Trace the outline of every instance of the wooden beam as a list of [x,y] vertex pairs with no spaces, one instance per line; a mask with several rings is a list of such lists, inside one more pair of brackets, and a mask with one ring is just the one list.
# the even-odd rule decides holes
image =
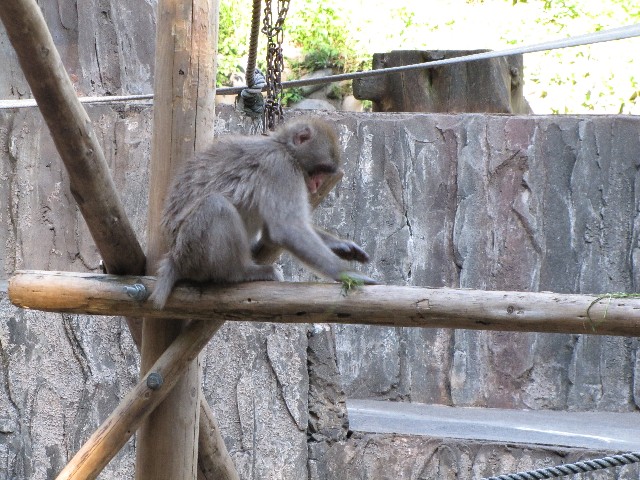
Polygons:
[[[198,463],[199,469],[205,479],[210,480],[239,480],[239,476],[228,453],[213,413],[205,398],[202,396],[200,404],[201,405],[200,416],[200,433],[198,441],[198,448],[200,453],[198,459]],[[203,432],[210,432],[204,436]],[[203,455],[202,452],[207,452],[207,455]]]
[[[77,97],[37,4],[32,0],[21,0],[13,2],[0,2],[0,18],[5,25],[10,40],[15,49],[22,67],[68,173],[71,191],[87,224],[109,273],[136,275],[144,273],[145,257],[131,225],[123,210],[102,150],[87,114]],[[217,461],[223,470],[217,472],[218,478],[233,480],[238,478],[223,443],[215,443],[213,439],[221,440],[210,408],[204,403],[201,413],[209,416],[203,424],[205,430],[201,432],[201,464],[210,466]],[[142,336],[142,320],[135,318],[126,318],[135,344],[140,347]],[[210,16],[213,26],[217,26],[217,0]],[[213,82],[202,82],[210,86]]]
[[20,64],[66,168],[70,182],[70,188],[105,263],[108,272],[116,274],[139,274],[144,272],[145,257],[120,201],[101,147],[88,116],[78,99],[40,10],[35,0],[0,1],[0,17],[18,57]]
[[[154,377],[145,376],[129,393],[112,413],[100,426],[60,473],[56,480],[83,480],[96,478],[107,463],[122,447],[135,432],[138,427],[171,392],[202,349],[223,323],[219,321],[206,322],[197,321],[189,324],[153,365],[149,371]],[[179,441],[172,437],[171,442],[178,448]],[[158,458],[159,464],[164,464],[163,459]]]
[[134,277],[39,271],[17,271],[9,282],[9,298],[16,306],[41,310],[99,315],[144,315],[152,322],[165,317],[198,320],[226,320],[289,323],[307,323],[312,322],[415,327],[635,336],[640,336],[640,297],[617,298],[605,296],[540,292],[518,292],[391,286],[365,286],[345,294],[339,284],[259,282],[225,286],[177,285],[164,310],[154,310],[148,302],[135,300],[128,295],[134,284],[144,285],[147,293],[152,291],[156,280],[152,277]]
[[[156,46],[154,84],[154,126],[151,149],[148,230],[147,273],[154,273],[161,256],[166,250],[166,241],[159,227],[165,200],[171,183],[181,165],[212,138],[214,120],[215,64],[217,33],[217,0],[159,0],[157,4]],[[201,377],[201,369],[198,361],[194,360],[174,389],[165,400],[142,424],[138,432],[136,446],[136,480],[142,480],[195,480],[197,470]],[[142,332],[141,371],[144,375],[185,326],[187,322],[176,322],[165,317],[157,322],[144,318]]]

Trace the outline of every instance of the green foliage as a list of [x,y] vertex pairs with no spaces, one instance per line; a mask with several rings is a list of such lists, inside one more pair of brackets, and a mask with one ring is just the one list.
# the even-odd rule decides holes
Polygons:
[[[525,93],[536,113],[640,113],[640,104],[632,95],[637,88],[630,73],[637,69],[633,53],[640,45],[640,39],[635,38],[618,42],[610,42],[548,52],[525,57]],[[538,6],[535,23],[553,39],[563,35],[577,35],[640,22],[640,9],[635,2],[628,0],[610,0],[606,2],[591,0],[530,0],[530,7]],[[525,36],[519,43],[528,41]],[[514,8],[524,8],[520,4]]]
[[247,15],[246,5],[236,2],[223,1],[220,5],[219,14],[218,70],[216,80],[218,85],[223,85],[228,84],[229,76],[234,73],[240,71],[244,72],[246,65],[242,65],[242,60],[248,53],[251,7],[248,3],[249,10]]
[[341,290],[342,295],[345,296],[363,286],[364,286],[364,282],[361,280],[353,277],[346,273],[342,273],[340,276],[340,280],[342,285]]
[[286,32],[289,42],[299,49],[303,59],[294,63],[294,68],[306,71],[313,71],[325,68],[334,68],[341,71],[350,68],[357,60],[357,55],[352,40],[349,36],[349,17],[345,15],[344,8],[341,7],[342,3],[334,0],[297,0],[292,3],[286,25]]
[[[640,5],[637,0],[471,0],[434,0],[430,2],[370,0],[293,0],[290,5],[284,29],[284,52],[289,80],[310,71],[327,68],[348,72],[370,68],[372,53],[401,49],[464,49],[491,48],[496,50],[510,46],[531,44],[640,22]],[[640,87],[637,81],[638,61],[636,52],[640,51],[640,38],[525,55],[524,66],[524,92],[535,113],[640,113]],[[219,64],[218,83],[226,83],[229,74],[245,68],[252,0],[222,0],[220,8]],[[294,102],[300,95],[300,91],[285,92],[287,100]],[[257,59],[264,59],[264,38]]]
[[296,103],[300,101],[304,98],[302,94],[302,89],[297,87],[291,88],[283,90],[282,98],[282,102],[283,106],[288,106],[292,104]]

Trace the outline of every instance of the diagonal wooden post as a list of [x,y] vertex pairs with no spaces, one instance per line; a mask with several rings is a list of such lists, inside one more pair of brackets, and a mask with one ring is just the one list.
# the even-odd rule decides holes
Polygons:
[[[173,177],[180,166],[209,140],[213,131],[215,83],[215,62],[217,35],[217,0],[159,0],[157,8],[156,44],[154,90],[154,127],[152,143],[149,197],[147,272],[154,274],[161,256],[166,250],[166,241],[159,228],[165,199]],[[136,448],[136,480],[150,480],[195,480],[197,470],[201,377],[199,361],[194,360],[176,386],[163,402],[143,423],[138,432]],[[169,320],[151,321],[144,319],[142,335],[141,372],[145,374],[179,334],[186,323]]]
[[[197,355],[223,323],[222,321],[192,321],[151,367],[149,376],[143,378],[129,393],[112,413],[92,435],[58,476],[56,480],[86,480],[95,478],[132,435],[140,424],[172,390]],[[179,449],[179,441],[172,438],[168,440]],[[158,464],[165,465],[164,459],[156,458]],[[163,439],[157,439],[158,443]]]
[[[102,150],[87,114],[77,97],[40,10],[35,0],[16,0],[9,2],[0,2],[0,17],[15,50],[26,78],[36,99],[69,176],[70,187],[109,273],[136,275],[144,273],[145,256],[129,221],[124,212]],[[209,472],[215,472],[216,477],[204,475],[206,479],[236,480],[238,476],[222,441],[210,409],[205,401],[201,411],[204,416],[200,453],[204,456],[201,463],[209,466]],[[127,322],[136,346],[140,347],[142,332],[142,322],[136,318],[127,318]],[[215,0],[210,17],[212,28],[216,26],[218,0]]]
[[[109,273],[140,274],[144,271],[145,257],[129,222],[123,210],[108,168],[105,158],[87,114],[77,98],[39,8],[34,0],[18,0],[11,2],[0,2],[0,17],[6,28],[9,38],[17,53],[21,65],[69,175],[71,189]],[[199,452],[201,469],[206,479],[237,480],[238,476],[223,443],[211,410],[202,397],[200,412]],[[140,347],[142,326],[138,318],[128,317],[127,322],[136,345]],[[274,261],[280,252],[272,248],[260,250],[257,260],[266,263]],[[218,0],[214,0],[207,23],[215,29],[216,25]],[[341,177],[337,176],[332,184],[327,184],[323,194],[312,199],[315,207]],[[211,31],[205,27],[200,35],[211,35]],[[203,71],[199,71],[200,78],[208,79]],[[204,83],[212,84],[211,77]]]
[[78,100],[72,84],[66,72],[41,12],[35,0],[0,1],[0,16],[24,73],[69,175],[71,191],[86,221],[92,236],[98,246],[109,273],[118,274],[139,274],[144,271],[145,257],[119,199],[102,150],[87,114]]

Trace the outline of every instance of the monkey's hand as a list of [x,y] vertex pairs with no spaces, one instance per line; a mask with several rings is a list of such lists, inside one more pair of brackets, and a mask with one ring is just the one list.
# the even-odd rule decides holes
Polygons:
[[345,260],[354,260],[363,263],[369,262],[369,256],[361,247],[352,241],[339,239],[332,239],[327,245],[337,256]]
[[315,227],[316,232],[328,248],[336,255],[340,258],[349,261],[353,260],[364,263],[369,261],[369,257],[365,251],[357,244],[349,240],[345,240],[337,237],[319,228]]

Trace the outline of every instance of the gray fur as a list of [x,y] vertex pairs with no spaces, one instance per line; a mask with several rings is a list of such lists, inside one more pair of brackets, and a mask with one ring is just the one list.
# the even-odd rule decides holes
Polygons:
[[[311,223],[307,181],[318,172],[327,173],[338,170],[340,162],[336,133],[328,123],[308,119],[286,125],[270,136],[226,136],[215,141],[203,152],[186,162],[184,169],[175,179],[166,204],[161,225],[169,241],[169,250],[160,262],[157,285],[150,299],[157,308],[163,308],[176,281],[183,279],[205,282],[231,282],[277,280],[272,265],[258,265],[252,260],[250,244],[261,232],[264,240],[285,248],[316,271],[337,281],[347,267],[341,259],[367,261],[367,254],[355,243],[339,239],[325,232],[316,230]],[[353,273],[367,283],[374,283],[372,279]]]

